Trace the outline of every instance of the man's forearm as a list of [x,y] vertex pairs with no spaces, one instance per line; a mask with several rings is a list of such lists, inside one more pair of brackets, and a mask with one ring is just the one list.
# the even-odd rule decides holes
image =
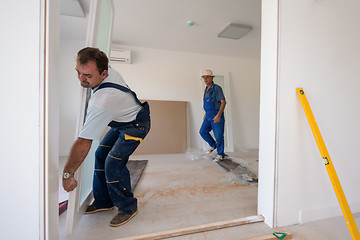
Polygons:
[[80,138],[78,138],[74,143],[71,149],[70,155],[64,168],[64,172],[74,173],[79,167],[84,160],[88,153],[90,149],[92,142],[92,140]]
[[221,102],[221,104],[218,112],[217,115],[221,116],[224,110],[226,104],[226,100],[224,99],[222,99]]

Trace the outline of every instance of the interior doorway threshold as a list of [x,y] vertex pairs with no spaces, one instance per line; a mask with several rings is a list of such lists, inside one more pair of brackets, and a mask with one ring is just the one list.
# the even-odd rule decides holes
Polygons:
[[262,222],[264,221],[264,217],[260,215],[251,216],[247,217],[224,221],[212,223],[188,227],[165,231],[134,236],[130,237],[115,239],[116,240],[151,240],[162,239],[190,234],[209,231],[214,230],[230,227],[238,226],[251,223]]

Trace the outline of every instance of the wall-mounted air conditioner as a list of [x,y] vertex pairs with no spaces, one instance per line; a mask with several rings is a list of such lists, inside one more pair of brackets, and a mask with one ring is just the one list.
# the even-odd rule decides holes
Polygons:
[[114,61],[124,63],[130,64],[131,62],[131,52],[130,50],[120,49],[111,49],[110,52],[110,61]]

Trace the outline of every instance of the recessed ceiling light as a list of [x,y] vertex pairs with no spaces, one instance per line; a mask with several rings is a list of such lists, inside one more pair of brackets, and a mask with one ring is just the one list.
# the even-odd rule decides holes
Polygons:
[[225,27],[218,35],[218,37],[225,38],[235,39],[239,39],[245,35],[250,31],[252,30],[252,27],[246,25],[234,23],[231,23]]

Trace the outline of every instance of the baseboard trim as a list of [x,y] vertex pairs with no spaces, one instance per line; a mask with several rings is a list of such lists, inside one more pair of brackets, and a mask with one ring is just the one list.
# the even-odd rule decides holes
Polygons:
[[[320,220],[335,217],[341,216],[343,215],[339,204],[335,205],[334,205],[317,208],[302,209],[299,213],[299,224]],[[354,214],[360,212],[360,201],[356,201],[356,202],[349,203],[350,208],[353,215]]]

